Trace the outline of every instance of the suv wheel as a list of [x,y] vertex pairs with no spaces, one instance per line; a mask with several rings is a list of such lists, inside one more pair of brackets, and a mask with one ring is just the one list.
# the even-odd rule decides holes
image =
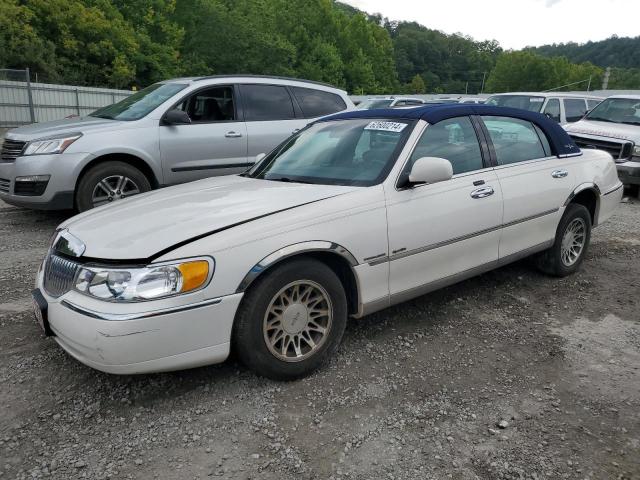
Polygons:
[[583,205],[575,204],[569,204],[558,226],[553,246],[539,255],[537,259],[538,267],[544,272],[555,276],[564,277],[577,271],[585,256],[590,241],[591,225],[591,217],[589,212]]
[[347,317],[347,304],[345,292],[339,279],[329,267],[315,260],[303,259],[292,261],[276,267],[254,283],[246,294],[238,311],[234,328],[234,348],[241,361],[258,374],[276,380],[290,380],[306,376],[315,370],[333,354],[341,340],[345,329]]
[[126,163],[118,161],[108,161],[91,168],[81,177],[76,194],[76,208],[81,212],[151,190],[150,182],[140,170]]

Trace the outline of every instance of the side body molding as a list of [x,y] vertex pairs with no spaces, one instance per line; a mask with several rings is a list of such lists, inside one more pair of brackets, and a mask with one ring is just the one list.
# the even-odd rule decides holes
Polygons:
[[237,288],[236,293],[244,292],[257,277],[270,267],[283,260],[294,255],[307,252],[327,252],[339,255],[348,261],[352,268],[358,264],[356,258],[346,249],[340,245],[329,241],[316,240],[297,243],[286,246],[266,256],[255,265],[251,269],[245,276]]

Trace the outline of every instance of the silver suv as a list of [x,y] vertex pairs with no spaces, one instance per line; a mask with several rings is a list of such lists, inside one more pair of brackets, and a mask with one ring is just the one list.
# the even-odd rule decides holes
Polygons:
[[256,156],[270,151],[288,137],[318,117],[355,107],[345,92],[325,84],[288,78],[253,76],[214,76],[210,77],[173,79],[154,84],[117,103],[100,109],[85,117],[30,125],[7,132],[0,156],[0,199],[10,204],[39,209],[75,209],[82,211],[162,186],[177,184],[211,176],[239,173],[254,163]]

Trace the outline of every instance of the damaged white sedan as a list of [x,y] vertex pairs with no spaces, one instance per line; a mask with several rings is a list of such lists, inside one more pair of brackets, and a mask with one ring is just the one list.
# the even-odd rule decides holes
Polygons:
[[577,271],[588,247],[591,229],[611,216],[623,193],[611,155],[597,150],[580,151],[558,124],[536,113],[481,105],[443,105],[404,110],[372,110],[340,114],[318,121],[293,136],[242,175],[213,178],[148,193],[73,217],[60,226],[37,276],[34,304],[40,325],[74,358],[104,372],[127,374],[183,369],[225,361],[232,347],[244,363],[259,374],[280,380],[305,376],[330,357],[340,342],[348,317],[356,318],[535,253],[542,270],[561,277]]

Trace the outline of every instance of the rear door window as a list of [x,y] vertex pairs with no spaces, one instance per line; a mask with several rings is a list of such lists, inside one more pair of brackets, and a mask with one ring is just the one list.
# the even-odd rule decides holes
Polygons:
[[588,110],[593,110],[601,101],[602,100],[588,99],[587,102]]
[[566,98],[562,100],[564,104],[566,121],[569,122],[575,122],[581,119],[585,114],[587,110],[586,104],[584,99],[566,99]]
[[259,121],[280,120],[295,119],[293,103],[286,87],[274,85],[240,85],[240,89],[244,111],[246,121]]
[[497,161],[499,165],[506,165],[545,157],[547,156],[539,135],[533,124],[527,121],[515,118],[494,116],[481,116],[482,119],[489,133],[495,152]]
[[305,118],[311,118],[323,116],[338,112],[346,109],[347,105],[339,95],[321,90],[299,87],[289,87],[296,99],[302,111]]
[[560,104],[559,99],[555,98],[551,98],[553,99],[549,99],[542,113],[559,123],[561,122],[560,108]]

